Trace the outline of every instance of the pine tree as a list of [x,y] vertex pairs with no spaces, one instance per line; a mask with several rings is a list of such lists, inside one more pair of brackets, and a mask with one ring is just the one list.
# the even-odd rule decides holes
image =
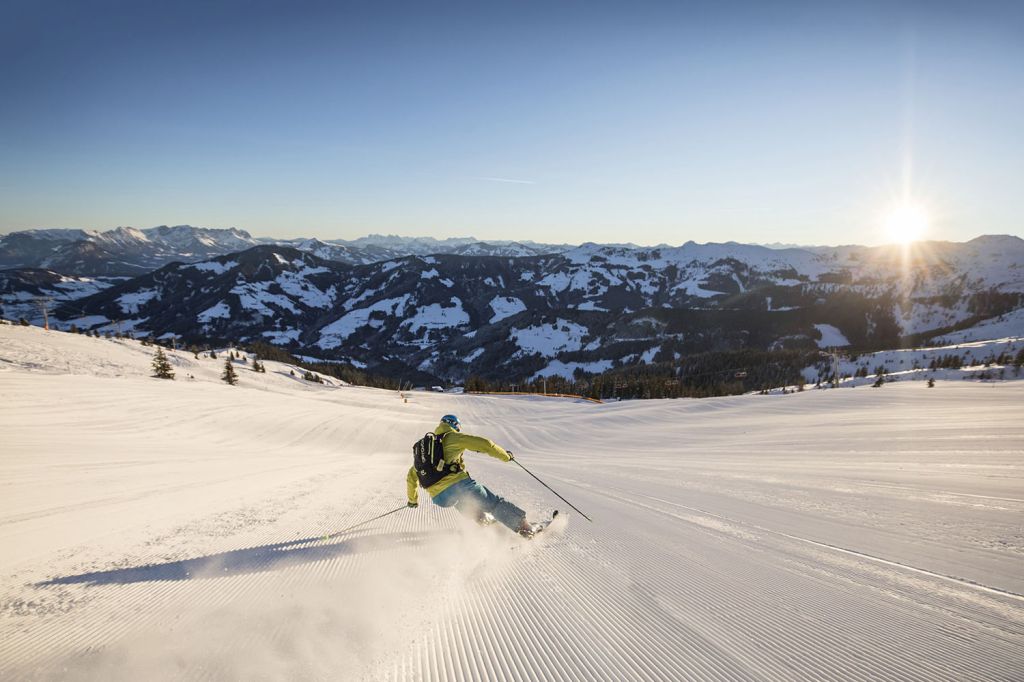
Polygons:
[[231,385],[236,385],[238,378],[230,358],[226,358],[225,363],[224,370],[221,377],[222,380]]
[[154,377],[164,379],[174,379],[174,373],[166,355],[162,348],[158,347],[152,362],[152,366],[154,371]]

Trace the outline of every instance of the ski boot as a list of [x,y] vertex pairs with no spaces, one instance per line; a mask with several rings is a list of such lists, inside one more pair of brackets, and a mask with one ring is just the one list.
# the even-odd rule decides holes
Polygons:
[[554,510],[550,519],[536,523],[529,523],[524,516],[519,527],[516,532],[521,536],[527,539],[532,539],[539,533],[545,530],[558,516],[559,512]]
[[524,517],[519,527],[516,531],[520,536],[527,539],[531,539],[536,535],[539,530],[537,524],[533,524],[527,521],[525,517]]

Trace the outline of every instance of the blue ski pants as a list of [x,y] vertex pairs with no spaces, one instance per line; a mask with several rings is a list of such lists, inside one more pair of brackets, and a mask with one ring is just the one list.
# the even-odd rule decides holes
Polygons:
[[514,531],[519,529],[526,516],[524,511],[504,498],[494,493],[483,485],[470,478],[466,478],[452,485],[433,497],[433,502],[442,507],[454,507],[464,514],[476,520],[484,513],[490,513],[501,523]]

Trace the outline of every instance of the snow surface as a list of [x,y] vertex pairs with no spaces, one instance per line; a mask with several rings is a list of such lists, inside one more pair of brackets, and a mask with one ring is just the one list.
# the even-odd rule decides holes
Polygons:
[[814,327],[820,332],[820,339],[817,340],[818,348],[841,347],[849,346],[850,342],[837,327],[827,324],[815,324]]
[[528,309],[526,305],[522,300],[515,297],[505,296],[496,296],[490,301],[489,306],[494,310],[494,314],[490,320],[491,324],[512,316]]
[[334,302],[337,297],[337,292],[335,284],[326,292],[322,291],[306,279],[305,275],[314,273],[312,268],[307,268],[304,272],[295,273],[288,271],[282,272],[276,279],[277,283],[284,292],[294,297],[308,307],[329,308]]
[[590,333],[587,327],[559,318],[554,324],[548,323],[537,325],[522,329],[512,329],[509,336],[517,343],[524,353],[531,354],[538,353],[550,357],[564,351],[576,351],[582,347],[582,338]]
[[654,358],[660,353],[661,349],[661,345],[659,345],[649,349],[641,354],[641,362],[646,363],[650,363],[654,362]]
[[[905,384],[869,389],[694,400],[634,401],[600,405],[555,399],[393,392],[304,382],[273,361],[261,375],[238,363],[239,386],[217,381],[224,360],[168,351],[178,377],[173,383],[148,377],[152,350],[137,343],[0,325],[0,432],[4,433],[0,473],[0,678],[15,679],[799,680],[1019,680],[1024,649],[1024,422],[1019,418],[1024,382]],[[466,460],[475,477],[538,517],[557,506],[567,519],[530,544],[497,527],[480,528],[421,496],[420,509],[403,508],[410,444],[446,412],[459,414],[468,432],[484,435],[516,451],[518,460],[592,517],[590,524],[515,466],[469,453]],[[323,537],[394,509],[398,512],[332,537]]]
[[190,268],[205,272],[212,272],[218,275],[224,274],[238,266],[238,261],[232,261],[220,262],[211,260],[183,266],[185,268]]
[[320,348],[327,349],[335,348],[358,329],[369,324],[371,314],[378,311],[391,315],[402,315],[410,298],[409,293],[401,297],[381,300],[367,307],[350,311],[334,322],[323,327],[320,331],[320,339],[317,344]]
[[568,379],[572,379],[576,370],[578,369],[590,374],[596,374],[610,370],[614,364],[612,360],[605,360],[589,362],[565,362],[558,360],[553,360],[543,369],[535,373],[531,378],[531,380],[539,378],[558,376]]
[[457,297],[451,297],[449,306],[444,306],[437,304],[419,307],[414,315],[402,322],[400,326],[408,326],[411,332],[415,332],[421,329],[437,329],[461,326],[470,323],[469,314],[463,308],[462,301]]
[[269,289],[277,282],[260,281],[262,282],[240,282],[228,292],[237,295],[242,308],[266,317],[274,318],[277,314],[265,304],[269,303],[280,307],[294,314],[299,314],[291,300],[285,296],[271,293]]
[[139,312],[141,306],[160,296],[160,291],[154,288],[152,289],[142,289],[136,292],[128,293],[123,294],[116,299],[122,311],[127,314],[135,314]]
[[288,330],[276,330],[263,332],[262,336],[267,339],[270,343],[278,345],[285,345],[297,341],[301,335],[301,330],[290,329]]
[[1024,308],[1020,308],[999,317],[985,320],[970,328],[936,337],[944,344],[953,344],[1008,337],[1024,337]]
[[204,310],[197,315],[197,321],[201,323],[206,323],[214,319],[226,319],[230,318],[231,312],[230,307],[225,301],[221,301],[213,306]]

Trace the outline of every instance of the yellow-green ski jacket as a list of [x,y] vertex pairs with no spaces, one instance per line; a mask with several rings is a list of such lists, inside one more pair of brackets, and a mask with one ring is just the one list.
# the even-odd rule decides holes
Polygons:
[[[506,462],[512,460],[507,451],[488,439],[458,432],[442,421],[434,431],[437,435],[445,434],[443,440],[443,457],[446,465],[456,462],[463,465],[463,453],[467,450],[483,453]],[[469,477],[468,472],[464,470],[446,476],[426,490],[433,497],[455,483]],[[408,501],[414,504],[418,503],[418,493],[419,481],[414,467],[410,467],[407,476]]]

